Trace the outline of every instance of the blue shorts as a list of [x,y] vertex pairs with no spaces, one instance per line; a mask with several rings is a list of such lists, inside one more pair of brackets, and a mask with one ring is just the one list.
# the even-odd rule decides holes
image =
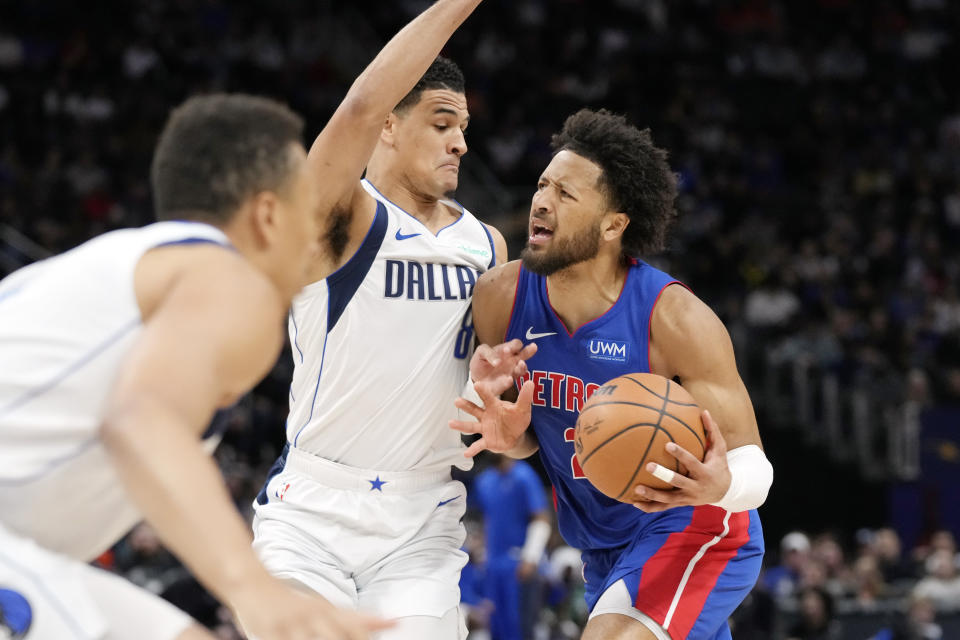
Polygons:
[[664,627],[673,639],[709,640],[731,638],[726,620],[752,590],[760,573],[764,548],[761,525],[757,511],[733,513],[711,506],[671,509],[649,523],[631,544],[615,549],[591,550],[583,553],[586,600],[591,612],[604,591],[619,580],[623,580],[633,600],[633,606]]

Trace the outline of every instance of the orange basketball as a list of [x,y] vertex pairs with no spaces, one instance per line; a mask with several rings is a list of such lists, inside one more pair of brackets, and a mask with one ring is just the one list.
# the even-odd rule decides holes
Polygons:
[[649,462],[655,462],[676,472],[686,473],[676,458],[666,451],[665,444],[672,441],[702,460],[705,449],[705,435],[699,406],[682,386],[659,375],[648,373],[632,373],[612,379],[596,390],[585,404],[576,423],[575,436],[575,449],[578,461],[587,477],[597,489],[609,497],[629,503],[635,496],[633,489],[640,484],[659,489],[667,489],[673,487],[652,475],[644,469]]

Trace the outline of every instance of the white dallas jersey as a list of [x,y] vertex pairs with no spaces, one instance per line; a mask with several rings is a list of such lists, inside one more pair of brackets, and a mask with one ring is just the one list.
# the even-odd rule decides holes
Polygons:
[[460,435],[448,427],[448,421],[458,413],[453,404],[466,382],[474,335],[470,309],[473,287],[479,275],[495,264],[494,246],[488,229],[468,211],[453,203],[445,203],[462,213],[458,220],[433,235],[420,221],[385,198],[365,179],[362,185],[378,203],[375,219],[357,253],[340,269],[325,279],[307,286],[294,301],[288,324],[295,364],[287,426],[288,440],[293,446],[328,460],[356,468],[390,471],[436,469],[456,465],[467,469],[473,462],[463,457]]
[[0,522],[9,530],[32,539],[47,548],[85,561],[106,550],[139,520],[98,436],[106,401],[123,360],[142,328],[134,287],[134,269],[145,252],[158,246],[180,243],[208,242],[229,245],[225,234],[210,225],[188,222],[162,222],[139,229],[113,231],[91,240],[70,251],[18,270],[0,282]]

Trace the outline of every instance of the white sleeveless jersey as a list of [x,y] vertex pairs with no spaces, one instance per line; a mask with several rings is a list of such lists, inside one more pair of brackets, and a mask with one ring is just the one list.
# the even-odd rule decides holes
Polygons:
[[141,518],[127,496],[98,436],[105,404],[122,361],[141,330],[141,319],[134,289],[134,270],[142,255],[151,248],[174,243],[212,242],[228,246],[226,235],[210,225],[188,222],[164,222],[137,229],[114,231],[91,240],[70,251],[18,270],[0,282],[0,523],[47,548],[86,561],[108,548]]
[[294,301],[288,324],[295,364],[287,426],[288,440],[294,447],[350,467],[388,471],[448,468],[452,464],[468,469],[472,462],[463,457],[460,435],[448,427],[448,421],[458,413],[453,403],[465,384],[474,337],[470,307],[473,287],[479,275],[495,264],[493,241],[487,228],[470,213],[455,203],[445,203],[462,213],[457,221],[433,234],[420,221],[385,198],[365,179],[362,186],[378,201],[376,217],[357,253],[334,274],[305,288]]

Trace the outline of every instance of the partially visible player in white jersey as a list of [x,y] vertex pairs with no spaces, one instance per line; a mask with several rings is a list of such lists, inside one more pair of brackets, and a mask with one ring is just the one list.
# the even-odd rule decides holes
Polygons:
[[453,31],[480,0],[440,0],[397,35],[358,79],[307,154],[302,144],[302,120],[278,102],[249,96],[217,95],[191,99],[173,113],[158,141],[151,177],[159,223],[141,229],[110,232],[61,255],[19,270],[0,282],[0,635],[28,639],[193,640],[213,637],[172,606],[123,580],[86,565],[144,516],[165,543],[221,601],[230,606],[249,635],[260,640],[359,639],[389,623],[344,609],[269,574],[253,553],[249,529],[236,510],[201,438],[215,410],[232,403],[271,369],[283,342],[283,326],[292,298],[304,284],[330,211],[366,164],[387,115],[423,73]]
[[[451,465],[468,466],[459,435],[446,428],[456,412],[453,402],[465,386],[474,340],[470,303],[477,276],[506,260],[506,242],[497,230],[481,222],[451,197],[457,187],[469,116],[462,73],[451,60],[438,58],[386,119],[363,179],[345,193],[325,238],[324,252],[313,269],[313,280],[295,300],[289,320],[294,369],[285,449],[255,502],[254,545],[270,572],[301,583],[334,603],[397,619],[397,626],[378,635],[381,639],[450,640],[464,635],[459,613],[459,573],[465,562],[463,516],[466,504],[465,486],[451,479]],[[518,342],[490,350],[492,362],[507,371],[525,356]]]

